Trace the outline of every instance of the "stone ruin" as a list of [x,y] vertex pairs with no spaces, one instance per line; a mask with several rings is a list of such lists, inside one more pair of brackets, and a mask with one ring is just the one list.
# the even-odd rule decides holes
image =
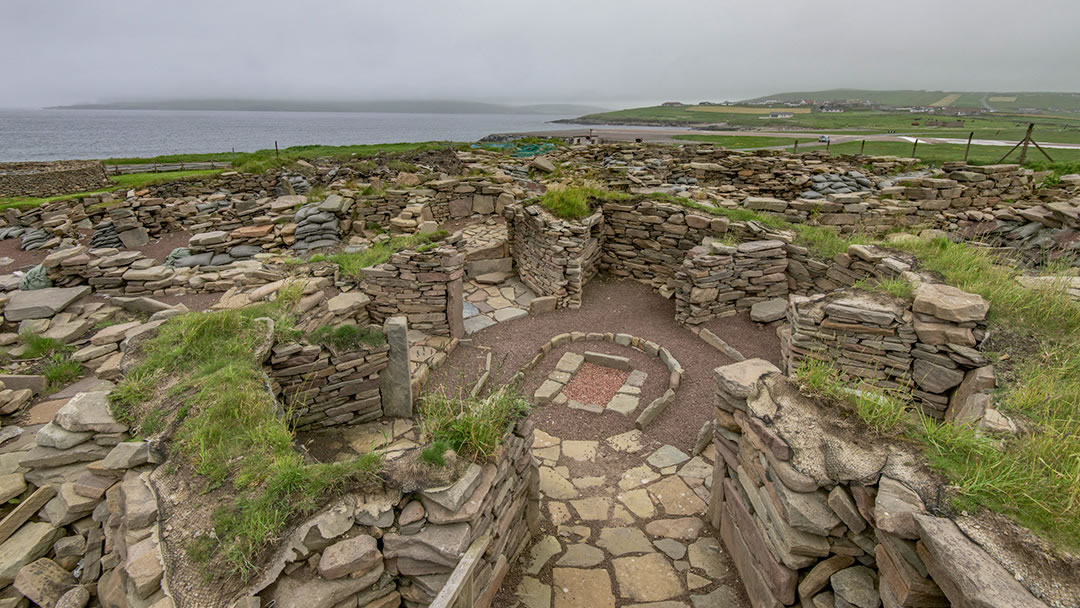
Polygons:
[[[539,463],[556,443],[525,417],[507,429],[494,459],[469,465],[442,487],[419,489],[389,483],[377,491],[346,493],[291,526],[250,581],[208,590],[172,539],[185,537],[183,503],[161,502],[160,470],[167,453],[155,438],[138,437],[111,412],[107,395],[128,370],[129,353],[172,317],[190,311],[179,299],[211,296],[218,310],[248,307],[297,290],[302,332],[346,325],[382,328],[386,343],[344,349],[292,339],[273,339],[262,362],[266,385],[301,434],[345,428],[366,448],[379,447],[391,460],[421,448],[424,438],[414,421],[414,403],[456,349],[484,327],[585,307],[584,290],[599,277],[638,281],[673,301],[674,320],[737,363],[715,369],[715,416],[697,434],[693,467],[702,472],[684,505],[707,504],[700,516],[716,531],[753,607],[1067,606],[1076,581],[1055,580],[1007,550],[974,514],[948,515],[940,482],[908,446],[861,441],[862,428],[832,403],[802,394],[790,376],[807,359],[834,362],[847,380],[878,389],[910,391],[921,414],[994,434],[1017,433],[1015,421],[993,407],[994,366],[982,351],[990,303],[945,284],[902,252],[859,244],[827,259],[799,244],[793,231],[726,211],[750,210],[847,233],[881,234],[897,226],[976,240],[1028,254],[1075,252],[1080,209],[1074,186],[1040,187],[1037,173],[1013,166],[947,167],[939,174],[918,173],[903,159],[729,152],[706,146],[667,147],[625,144],[559,149],[527,167],[494,152],[460,152],[467,177],[432,170],[375,177],[347,164],[319,163],[276,175],[229,174],[117,196],[101,195],[7,212],[0,238],[20,238],[23,251],[41,251],[36,289],[19,288],[27,274],[0,277],[4,323],[0,341],[18,357],[20,334],[35,333],[65,344],[93,379],[57,392],[29,367],[0,377],[0,414],[49,413],[37,423],[0,427],[0,490],[13,504],[0,519],[0,606],[69,607],[292,606],[374,608],[495,604],[502,582],[521,560],[541,528],[546,485]],[[509,375],[511,384],[536,374],[549,352],[575,343],[590,350],[562,355],[531,396],[536,406],[626,416],[645,434],[659,418],[675,417],[686,372],[679,351],[641,334],[571,330],[554,335]],[[628,198],[593,202],[592,214],[580,221],[555,218],[533,199],[547,168],[559,164],[569,174],[585,170]],[[469,226],[425,246],[405,249],[353,275],[306,255],[322,250],[362,251],[397,235],[428,234],[455,222]],[[708,328],[738,314],[767,325],[780,336],[779,366],[744,356]],[[567,392],[585,362],[629,374],[604,405],[576,402]],[[639,398],[645,377],[629,363],[636,356],[652,357],[667,371],[662,395],[647,402]],[[914,286],[910,300],[859,289],[856,282],[897,279]],[[490,353],[469,392],[480,396],[501,381]],[[146,246],[174,235],[186,237],[168,256]],[[512,295],[520,308],[479,309]],[[329,191],[319,200],[303,195],[312,184]],[[469,305],[490,322],[469,324]],[[626,349],[627,356],[599,352],[606,346]],[[709,448],[716,456],[712,465],[699,457]],[[658,451],[662,472],[674,466]]]

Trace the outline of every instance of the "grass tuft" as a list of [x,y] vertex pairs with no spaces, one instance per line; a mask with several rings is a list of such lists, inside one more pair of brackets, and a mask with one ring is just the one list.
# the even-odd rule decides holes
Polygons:
[[552,188],[539,198],[539,204],[557,217],[563,219],[583,219],[593,213],[593,207],[590,201],[619,200],[630,198],[629,195],[609,191],[598,188],[581,186]]
[[[170,417],[176,430],[171,439],[174,460],[203,480],[205,492],[227,484],[231,498],[214,513],[213,547],[193,546],[197,553],[211,553],[207,568],[223,566],[231,573],[245,578],[257,572],[259,557],[293,519],[312,512],[333,494],[353,483],[375,482],[381,461],[377,454],[366,454],[353,461],[308,465],[293,447],[293,436],[272,394],[265,388],[265,376],[254,354],[266,339],[264,325],[255,319],[267,316],[283,327],[295,323],[289,294],[272,302],[241,310],[185,314],[169,320],[139,349],[142,360],[110,396],[114,413],[120,420],[133,422],[146,435],[165,428]],[[148,410],[148,402],[158,402]],[[165,396],[159,392],[169,387]]]
[[855,282],[854,287],[870,291],[888,294],[901,299],[910,300],[914,297],[914,286],[908,281],[902,278],[893,278],[889,279],[863,279]]
[[512,424],[527,413],[530,407],[528,402],[514,387],[503,386],[486,397],[453,397],[441,392],[426,395],[422,400],[420,411],[425,432],[431,436],[436,444],[441,442],[457,453],[478,460],[484,460],[492,457]]
[[421,251],[429,250],[449,234],[445,231],[441,230],[436,232],[396,237],[375,244],[363,251],[355,253],[339,253],[321,257],[313,256],[308,262],[327,260],[336,263],[344,276],[352,278],[361,277],[363,269],[386,262],[394,254],[409,249],[415,248]]
[[385,344],[385,333],[373,327],[361,327],[354,324],[344,324],[337,326],[327,326],[321,327],[307,335],[307,339],[312,343],[332,347],[340,351],[355,350],[362,346],[375,347]]

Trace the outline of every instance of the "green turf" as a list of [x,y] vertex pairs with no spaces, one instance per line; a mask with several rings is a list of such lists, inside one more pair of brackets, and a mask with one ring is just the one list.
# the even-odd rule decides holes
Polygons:
[[220,174],[222,170],[193,170],[151,173],[138,173],[110,176],[110,180],[115,186],[96,190],[48,197],[0,197],[0,210],[11,208],[30,208],[39,206],[46,203],[96,195],[123,189],[138,189],[169,182],[181,180],[212,176]]
[[[693,141],[710,143],[732,149],[740,149],[784,146],[791,147],[795,140],[794,138],[782,137],[731,136],[705,135],[691,134],[693,135],[677,135],[673,139],[684,141]],[[803,141],[810,141],[810,137],[804,137]]]

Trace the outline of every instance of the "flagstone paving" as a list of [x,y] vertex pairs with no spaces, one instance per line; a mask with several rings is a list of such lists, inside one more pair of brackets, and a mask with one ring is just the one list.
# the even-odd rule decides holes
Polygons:
[[696,456],[669,445],[658,446],[639,430],[623,432],[593,441],[565,440],[537,428],[533,452],[540,461],[542,532],[514,565],[507,581],[513,581],[512,601],[507,606],[530,608],[735,608],[746,604],[735,570],[715,531],[704,522],[715,452],[710,448]]

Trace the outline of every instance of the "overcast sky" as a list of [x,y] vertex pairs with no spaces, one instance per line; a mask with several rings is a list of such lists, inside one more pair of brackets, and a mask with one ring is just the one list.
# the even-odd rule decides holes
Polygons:
[[131,98],[232,97],[331,99],[458,99],[511,102],[585,102],[612,107],[634,103],[736,99],[782,91],[838,88],[1080,91],[1080,0],[903,0],[734,0],[530,0],[183,0],[0,0],[0,107],[25,107]]

